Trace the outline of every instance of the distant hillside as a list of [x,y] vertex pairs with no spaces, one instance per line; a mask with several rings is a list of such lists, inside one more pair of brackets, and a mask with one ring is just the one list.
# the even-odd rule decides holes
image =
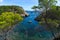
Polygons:
[[18,6],[0,6],[0,14],[3,12],[9,12],[20,13],[18,14],[24,13],[24,11],[22,7]]

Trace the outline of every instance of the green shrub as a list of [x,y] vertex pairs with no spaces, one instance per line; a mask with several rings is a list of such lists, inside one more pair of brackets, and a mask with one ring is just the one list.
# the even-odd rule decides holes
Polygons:
[[19,15],[21,14],[10,12],[5,12],[1,14],[0,17],[0,28],[2,29],[13,25],[17,23],[22,21],[24,19]]

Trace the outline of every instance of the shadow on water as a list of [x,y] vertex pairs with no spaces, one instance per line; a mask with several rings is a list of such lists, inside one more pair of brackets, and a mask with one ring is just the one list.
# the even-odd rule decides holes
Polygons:
[[[40,25],[39,24],[36,20],[34,20],[39,14],[37,11],[36,13],[32,11],[25,11],[30,14],[29,15],[29,16],[25,18],[22,22],[17,25],[16,26],[13,30],[15,31],[13,32],[18,32],[19,36],[23,35],[21,36],[23,36],[22,39],[29,40],[41,40],[39,39],[44,40],[50,40],[48,39],[52,40],[50,38],[52,37],[51,33],[47,31]],[[28,22],[31,21],[31,23]],[[24,38],[24,36],[25,36],[25,37]]]

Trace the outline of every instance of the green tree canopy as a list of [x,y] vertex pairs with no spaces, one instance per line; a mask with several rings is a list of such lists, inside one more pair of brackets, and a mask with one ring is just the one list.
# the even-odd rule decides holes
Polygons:
[[39,5],[37,6],[42,7],[43,7],[47,9],[54,5],[56,5],[57,1],[58,0],[38,0]]

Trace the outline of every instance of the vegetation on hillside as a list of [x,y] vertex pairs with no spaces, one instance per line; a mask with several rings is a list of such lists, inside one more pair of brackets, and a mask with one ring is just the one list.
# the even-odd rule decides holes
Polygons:
[[21,14],[24,13],[24,9],[22,7],[18,6],[0,6],[0,14],[4,12],[12,12]]
[[23,19],[20,14],[23,14],[24,12],[23,8],[18,6],[0,6],[0,28],[2,28],[2,29],[6,27],[11,26],[23,20]]
[[23,19],[17,12],[16,14],[12,12],[3,12],[0,16],[0,29],[2,29],[13,25],[23,20]]
[[[17,24],[23,20],[23,17],[20,15],[25,13],[22,7],[19,7],[19,6],[0,6],[0,33],[1,35],[0,36],[2,36],[4,40],[7,40],[6,36],[7,37],[7,34],[9,33],[10,30],[12,30],[14,28],[16,24]],[[1,33],[2,33],[2,34]]]

